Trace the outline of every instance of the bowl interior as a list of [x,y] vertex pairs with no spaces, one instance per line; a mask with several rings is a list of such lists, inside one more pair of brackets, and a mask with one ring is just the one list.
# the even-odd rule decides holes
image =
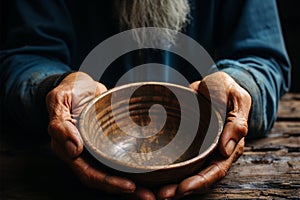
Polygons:
[[[90,153],[101,162],[107,165],[117,165],[135,169],[139,168],[146,169],[163,168],[174,165],[181,162],[187,161],[206,151],[216,140],[217,135],[220,133],[220,117],[212,109],[209,101],[200,95],[195,94],[192,90],[184,87],[171,84],[149,82],[151,83],[131,84],[112,89],[93,100],[86,106],[81,115],[79,124],[80,131],[86,147]],[[127,95],[134,90],[129,100]],[[216,126],[210,126],[212,120]],[[195,101],[200,108],[195,108]],[[160,111],[163,106],[164,112]],[[147,130],[142,128],[148,126]],[[167,145],[170,150],[166,150]],[[211,136],[206,137],[207,133]],[[129,124],[128,117],[131,122]]]

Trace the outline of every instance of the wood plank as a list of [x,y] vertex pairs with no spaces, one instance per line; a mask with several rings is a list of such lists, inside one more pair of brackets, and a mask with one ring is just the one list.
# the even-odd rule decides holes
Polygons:
[[[227,176],[216,185],[205,197],[207,199],[255,199],[260,198],[264,199],[277,198],[294,199],[300,198],[300,152],[296,152],[290,153],[286,151],[280,150],[279,151],[255,152],[245,152],[243,156],[232,166]],[[194,200],[198,198],[201,196],[195,196]]]
[[278,121],[300,121],[300,93],[289,93],[285,95],[284,95],[281,100],[279,105],[278,116]]
[[274,125],[274,126],[272,130],[268,135],[268,137],[276,137],[280,136],[284,137],[293,136],[299,136],[300,134],[300,124],[299,122],[281,121],[277,121]]
[[288,92],[290,93],[286,93],[282,98],[281,96],[281,101],[289,101],[300,100],[300,93],[294,93]]
[[246,152],[231,168],[227,176],[223,179],[209,192],[205,195],[193,195],[195,196],[187,199],[209,199],[255,199],[260,198],[264,199],[277,198],[294,199],[300,197],[300,153],[291,153],[280,150],[279,151],[259,152]]

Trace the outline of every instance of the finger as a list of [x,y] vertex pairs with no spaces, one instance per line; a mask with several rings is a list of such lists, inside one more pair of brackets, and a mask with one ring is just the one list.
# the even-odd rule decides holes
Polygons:
[[180,197],[188,195],[192,193],[203,193],[207,191],[212,185],[224,177],[225,177],[228,171],[234,160],[238,158],[243,152],[243,150],[244,140],[242,139],[238,144],[234,152],[230,157],[225,159],[220,157],[210,165],[210,166],[203,170],[199,173],[182,181],[178,187],[176,195],[177,198]]
[[156,199],[155,196],[151,190],[144,188],[137,188],[133,195],[128,196],[128,199],[133,200],[131,199],[142,200],[154,200]]
[[198,91],[201,81],[196,81],[192,83],[191,83],[189,87],[195,91],[198,92]]
[[160,200],[167,199],[171,199],[175,197],[177,188],[178,188],[178,185],[176,184],[170,184],[172,185],[168,185],[161,188],[157,194],[158,199],[162,199]]
[[49,122],[48,131],[51,136],[52,140],[54,140],[58,145],[56,146],[63,146],[65,151],[70,158],[74,158],[80,155],[83,150],[83,142],[78,130],[75,126],[74,124],[69,121],[65,121],[53,120]]
[[233,158],[233,162],[236,162],[241,155],[243,154],[244,150],[245,142],[245,138],[242,138],[236,147],[236,151],[234,153]]
[[73,170],[78,176],[82,183],[86,186],[91,188],[103,190],[110,193],[116,193],[114,194],[122,193],[126,194],[127,193],[132,193],[135,191],[136,187],[134,183],[130,180],[128,179],[115,176],[110,176],[99,169],[97,169],[87,163],[82,157],[79,157],[74,160],[70,160],[69,164]]
[[203,95],[205,97],[209,100],[210,100],[211,96],[209,89],[205,81],[203,80],[201,81],[196,81],[191,84],[190,83],[190,88],[192,89],[199,94]]
[[224,85],[217,84],[210,80],[205,80],[208,78],[207,77],[200,81],[196,81],[191,84],[190,85],[191,89],[192,89],[204,97],[212,104],[213,108],[221,114],[221,117],[225,116],[226,111],[227,99]]
[[105,85],[102,84],[96,81],[95,80],[96,84],[96,90],[95,95],[97,96],[107,91],[107,87],[106,89]]
[[227,157],[231,155],[234,150],[236,145],[241,139],[247,135],[248,129],[248,116],[250,111],[251,105],[251,98],[248,92],[236,84],[230,91],[229,96],[229,110],[226,119],[224,128],[221,136],[219,145],[220,151],[223,155]]
[[55,142],[62,145],[68,153],[70,157],[76,157],[82,152],[83,148],[83,143],[80,135],[77,129],[74,124],[76,124],[74,120],[71,116],[70,110],[71,104],[71,90],[61,90],[59,85],[58,87],[54,89],[47,95],[46,100],[48,110],[49,114],[49,119],[48,132],[52,139],[57,141]]
[[71,116],[72,120],[73,118],[74,124],[76,124],[83,109],[86,105],[88,103],[94,98],[98,96],[107,91],[107,88],[102,84],[96,81],[92,81],[92,85],[91,83],[87,84],[86,82],[84,83],[77,81],[75,87],[77,88],[73,89],[72,99]]
[[[188,195],[195,192],[199,193],[203,193],[209,189],[214,183],[226,176],[227,172],[226,170],[227,166],[223,167],[224,166],[220,166],[220,163],[215,163],[205,169],[198,174],[193,176],[186,179],[180,184],[178,188],[177,194],[176,196],[180,197]],[[225,164],[227,165],[232,164],[229,162]]]
[[[223,156],[228,157],[232,154],[236,146],[236,145],[240,140],[242,138],[246,136],[248,130],[247,126],[247,122],[243,121],[240,120],[243,120],[238,118],[230,119],[227,118],[227,121],[224,128],[220,139],[219,146],[220,152],[221,152]],[[231,120],[233,121],[228,121]]]

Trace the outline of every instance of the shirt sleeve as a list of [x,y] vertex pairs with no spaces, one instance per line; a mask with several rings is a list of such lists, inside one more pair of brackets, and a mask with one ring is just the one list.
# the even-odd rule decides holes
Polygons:
[[1,33],[0,60],[0,77],[1,83],[0,90],[1,112],[5,117],[9,117],[16,121],[23,127],[40,130],[47,122],[45,116],[45,108],[41,108],[35,97],[39,83],[48,77],[57,74],[61,74],[71,70],[69,66],[73,47],[74,39],[71,20],[63,1],[58,0],[48,1],[38,1],[40,0],[24,1],[20,0],[12,1],[7,0],[3,2],[1,16],[4,20],[3,21]]
[[277,116],[278,104],[280,97],[288,90],[290,83],[290,64],[284,44],[278,14],[277,8],[275,0],[258,1],[247,0],[245,1],[227,1],[221,14],[219,35],[220,41],[220,59],[217,63],[218,69],[227,73],[231,76],[244,88],[249,92],[252,98],[252,105],[249,120],[249,131],[247,137],[251,138],[264,136],[272,128]]

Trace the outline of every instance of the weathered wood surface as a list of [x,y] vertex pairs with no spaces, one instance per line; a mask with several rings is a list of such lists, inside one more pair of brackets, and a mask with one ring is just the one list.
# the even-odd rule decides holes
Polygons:
[[[244,155],[232,166],[227,176],[205,195],[195,195],[186,199],[296,199],[300,199],[300,94],[287,94],[282,100],[279,107],[278,119],[271,133],[265,138],[247,142]],[[24,138],[20,137],[13,137],[13,143],[11,136],[1,134],[0,143],[0,199],[26,199],[30,200],[51,199],[121,199],[118,197],[111,196],[84,188],[63,163],[53,156],[49,148],[45,143],[40,144],[36,141],[24,142]]]
[[[231,168],[227,176],[214,187],[209,194],[204,196],[208,199],[294,199],[300,199],[300,94],[286,94],[282,99],[279,106],[278,119],[268,137],[251,141],[246,143],[245,152],[235,164]],[[199,196],[193,198],[197,199]]]
[[231,168],[227,176],[218,184],[212,190],[210,194],[205,196],[209,199],[272,199],[300,199],[300,122],[277,122],[269,137],[247,143],[244,154],[240,158]]
[[288,93],[282,98],[280,104],[279,103],[278,121],[296,121],[300,122],[300,93],[292,94],[293,93]]

